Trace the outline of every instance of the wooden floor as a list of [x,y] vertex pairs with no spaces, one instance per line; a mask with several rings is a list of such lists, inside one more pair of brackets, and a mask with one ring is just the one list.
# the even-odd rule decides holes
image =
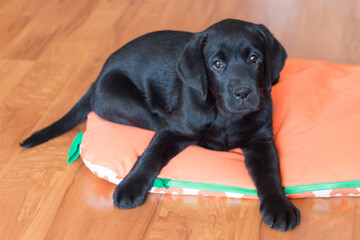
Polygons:
[[144,206],[131,210],[120,210],[113,207],[111,197],[114,185],[98,179],[79,161],[71,165],[66,164],[67,151],[76,133],[85,129],[83,125],[56,139],[33,149],[23,151],[17,144],[32,132],[58,119],[77,101],[95,79],[108,55],[128,41],[150,31],[166,29],[198,31],[223,18],[238,18],[267,25],[284,45],[291,58],[321,59],[339,63],[360,64],[360,1],[356,0],[256,0],[252,1],[238,0],[89,0],[74,1],[70,0],[0,0],[0,208],[0,239],[126,239],[245,239],[293,239],[360,240],[360,197],[343,197],[328,199],[305,199],[292,201],[301,211],[301,224],[294,231],[283,233],[268,228],[261,220],[258,201],[194,197],[174,197],[151,194]]

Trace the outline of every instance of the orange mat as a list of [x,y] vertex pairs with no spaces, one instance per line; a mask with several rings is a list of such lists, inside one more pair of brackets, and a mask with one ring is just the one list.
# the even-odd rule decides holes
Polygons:
[[[274,104],[274,134],[276,146],[279,153],[282,182],[289,197],[329,196],[348,195],[360,195],[360,66],[333,64],[321,61],[288,59],[282,72],[279,83],[273,87],[272,96]],[[201,194],[234,197],[252,197],[256,196],[255,188],[245,167],[244,159],[239,148],[229,152],[212,151],[196,146],[190,146],[172,160],[160,173],[152,191],[182,194]],[[108,122],[100,118],[94,113],[90,113],[87,124],[87,128],[81,141],[81,156],[88,168],[101,177],[113,182],[117,183],[128,174],[134,163],[148,145],[155,132]]]

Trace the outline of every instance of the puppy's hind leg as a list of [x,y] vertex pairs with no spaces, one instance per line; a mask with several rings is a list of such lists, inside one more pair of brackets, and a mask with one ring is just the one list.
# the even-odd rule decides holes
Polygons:
[[106,120],[121,124],[132,125],[146,129],[157,130],[162,122],[162,117],[152,112],[146,103],[144,95],[130,80],[129,78],[120,72],[116,71],[110,71],[100,76],[97,85],[93,106],[95,113]]

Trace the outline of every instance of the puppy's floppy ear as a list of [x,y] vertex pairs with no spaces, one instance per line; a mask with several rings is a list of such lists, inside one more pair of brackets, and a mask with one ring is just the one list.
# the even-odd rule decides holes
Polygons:
[[188,86],[194,89],[201,94],[202,99],[205,100],[207,96],[207,74],[203,54],[203,48],[207,38],[204,33],[198,33],[193,36],[189,40],[181,54],[177,62],[176,70],[179,75],[181,80]]
[[286,51],[280,43],[271,33],[264,25],[257,25],[261,38],[262,36],[265,52],[265,63],[266,85],[267,91],[271,93],[271,87],[277,83],[278,83],[280,73],[284,66],[286,61],[287,55]]

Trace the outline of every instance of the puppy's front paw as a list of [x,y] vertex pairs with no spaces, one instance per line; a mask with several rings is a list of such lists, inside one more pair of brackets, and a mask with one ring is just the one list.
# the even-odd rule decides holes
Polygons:
[[129,178],[127,177],[116,187],[113,195],[114,205],[119,208],[124,209],[128,209],[137,207],[141,205],[145,202],[148,192],[151,188],[151,184],[146,184],[145,182],[137,180],[136,178]]
[[268,226],[277,230],[284,231],[291,230],[295,228],[300,222],[300,212],[286,197],[280,197],[268,199],[263,199],[260,206],[260,211],[263,216],[263,220]]

